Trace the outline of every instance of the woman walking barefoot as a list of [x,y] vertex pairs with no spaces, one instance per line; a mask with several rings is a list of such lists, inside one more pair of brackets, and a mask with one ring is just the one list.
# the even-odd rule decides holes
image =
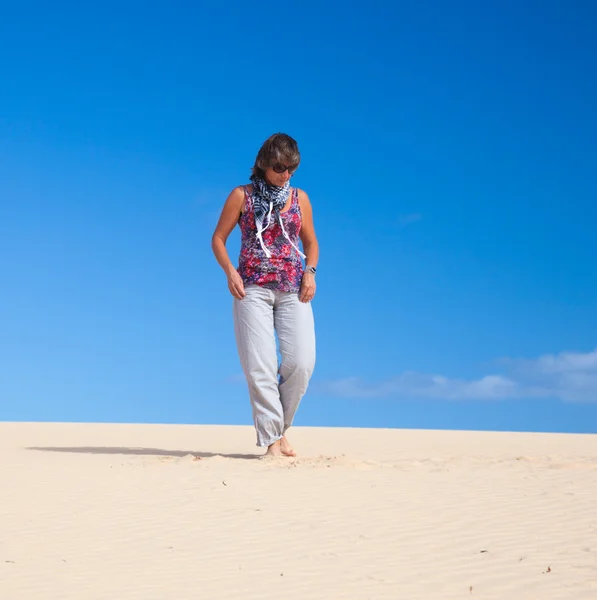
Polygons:
[[[290,187],[290,180],[300,162],[300,155],[296,141],[286,134],[279,133],[271,136],[259,150],[252,171],[251,184],[235,187],[227,198],[212,238],[212,248],[218,262],[226,274],[233,301],[234,326],[240,360],[248,385],[258,446],[268,447],[266,456],[296,456],[286,436],[301,400],[307,389],[315,364],[315,332],[311,302],[316,291],[315,276],[319,255],[319,248],[314,228],[311,204],[305,191]],[[226,249],[226,240],[238,223],[241,231],[241,247],[238,269],[232,265]],[[282,357],[279,365],[276,347],[276,335]],[[304,252],[298,247],[301,240]]]

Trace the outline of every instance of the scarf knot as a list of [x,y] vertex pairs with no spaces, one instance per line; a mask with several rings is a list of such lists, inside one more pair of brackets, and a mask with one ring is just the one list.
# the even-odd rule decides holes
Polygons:
[[267,258],[271,258],[271,253],[265,246],[262,235],[265,230],[272,224],[272,215],[280,224],[283,234],[299,254],[303,258],[307,258],[300,250],[290,239],[283,224],[281,213],[286,204],[290,188],[290,183],[288,180],[282,187],[270,185],[263,179],[256,176],[252,176],[251,180],[253,184],[253,208],[258,238],[262,248]]

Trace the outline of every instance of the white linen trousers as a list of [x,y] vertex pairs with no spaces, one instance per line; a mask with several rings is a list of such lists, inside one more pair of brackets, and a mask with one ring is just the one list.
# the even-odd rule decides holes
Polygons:
[[[233,300],[233,306],[235,333],[241,366],[247,380],[258,446],[268,446],[280,439],[291,425],[301,400],[306,392],[314,369],[316,353],[315,344],[314,318],[311,303],[300,302],[298,292],[282,292],[253,284],[245,287],[246,297]],[[276,333],[281,357],[278,362]]]

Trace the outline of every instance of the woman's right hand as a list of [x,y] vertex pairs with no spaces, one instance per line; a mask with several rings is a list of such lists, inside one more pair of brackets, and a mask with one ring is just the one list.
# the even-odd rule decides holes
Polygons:
[[232,270],[228,275],[228,287],[231,293],[234,297],[238,299],[242,299],[245,295],[244,285],[242,279],[240,275],[236,270]]
[[241,277],[230,260],[226,248],[226,242],[228,237],[238,222],[245,200],[245,193],[243,187],[239,186],[234,189],[229,195],[222,210],[218,223],[212,237],[212,249],[218,262],[227,277],[229,290],[235,298],[240,299],[245,296],[244,286]]

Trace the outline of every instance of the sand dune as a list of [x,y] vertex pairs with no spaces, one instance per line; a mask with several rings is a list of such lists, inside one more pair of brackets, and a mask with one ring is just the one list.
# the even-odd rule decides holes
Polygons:
[[258,460],[251,427],[144,425],[0,423],[0,600],[267,599],[421,599],[580,600],[597,598],[597,436],[575,435],[389,430],[294,428],[291,438],[301,456],[295,459]]

